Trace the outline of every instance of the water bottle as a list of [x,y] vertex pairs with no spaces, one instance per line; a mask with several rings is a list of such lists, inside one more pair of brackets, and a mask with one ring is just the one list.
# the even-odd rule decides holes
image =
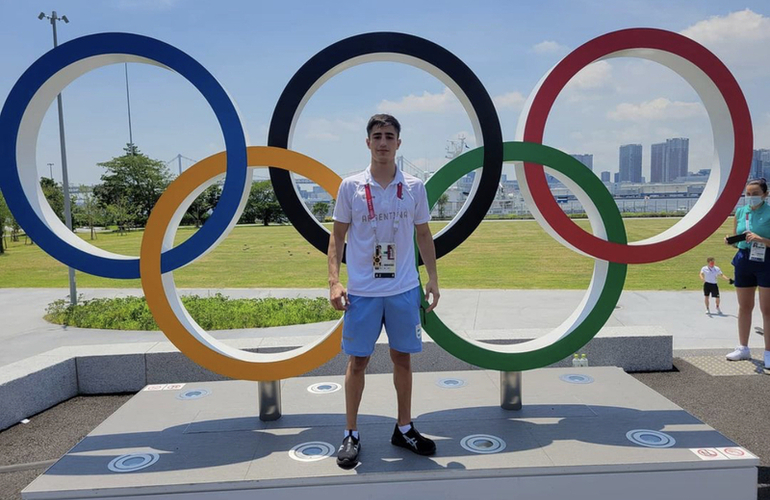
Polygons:
[[577,367],[581,366],[580,364],[580,360],[577,353],[573,355],[572,364],[573,367]]
[[586,354],[582,354],[580,360],[582,368],[583,367],[588,367],[589,365],[589,363]]

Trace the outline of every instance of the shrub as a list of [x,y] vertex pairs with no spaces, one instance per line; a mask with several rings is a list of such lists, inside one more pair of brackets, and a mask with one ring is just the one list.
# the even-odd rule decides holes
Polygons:
[[[333,309],[326,298],[309,299],[303,298],[288,299],[280,298],[246,299],[231,299],[221,294],[208,297],[201,297],[196,295],[182,296],[182,302],[194,320],[205,330],[214,330],[273,327],[336,320],[340,318],[342,313]],[[143,296],[85,300],[74,306],[64,299],[55,301],[47,307],[45,320],[57,324],[86,328],[125,330],[159,330]]]

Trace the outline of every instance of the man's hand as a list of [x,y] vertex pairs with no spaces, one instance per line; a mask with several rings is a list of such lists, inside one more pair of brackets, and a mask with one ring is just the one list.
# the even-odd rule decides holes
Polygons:
[[337,310],[344,311],[348,310],[348,298],[346,289],[339,282],[330,286],[330,302],[333,308]]
[[[436,281],[431,280],[426,284],[425,289],[425,296],[426,300],[430,300],[431,302],[429,306],[426,310],[426,314],[430,312],[437,306],[440,296],[439,289],[438,285]],[[430,295],[431,299],[427,299]]]

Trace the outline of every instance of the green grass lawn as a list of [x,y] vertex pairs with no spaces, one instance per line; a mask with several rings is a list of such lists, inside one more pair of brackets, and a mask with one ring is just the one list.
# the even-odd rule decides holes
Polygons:
[[[585,289],[589,283],[593,260],[566,249],[545,233],[535,221],[484,222],[465,243],[438,262],[440,285],[444,288],[559,289]],[[326,257],[312,247],[290,226],[239,226],[213,251],[197,262],[174,273],[179,288],[323,288],[327,286]],[[629,266],[626,289],[649,290],[700,289],[698,273],[707,256],[713,256],[726,274],[732,275],[731,259],[735,249],[723,244],[723,236],[732,231],[732,218],[713,235],[694,249],[682,255],[660,263]],[[35,246],[25,243],[23,236],[20,242],[12,243],[6,253],[0,256],[0,287],[68,287],[66,268]],[[135,231],[123,236],[115,234],[100,234],[93,244],[107,250],[128,255],[138,255],[143,232]],[[625,219],[630,242],[657,234],[674,224],[678,219]],[[77,272],[78,287],[141,287],[139,280],[117,280],[101,278]],[[194,230],[182,227],[177,236],[178,242],[188,238]],[[444,226],[444,222],[430,224],[434,233]],[[577,223],[587,229],[588,221],[582,220]]]

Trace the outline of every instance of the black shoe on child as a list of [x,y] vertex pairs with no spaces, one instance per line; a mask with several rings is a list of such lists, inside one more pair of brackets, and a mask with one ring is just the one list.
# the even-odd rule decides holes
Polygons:
[[360,439],[355,438],[350,432],[344,439],[338,451],[337,462],[338,466],[344,469],[353,469],[358,463],[358,455],[361,448]]
[[396,425],[391,441],[393,445],[402,447],[408,449],[416,454],[426,456],[435,454],[436,450],[436,446],[433,441],[423,436],[415,429],[414,425],[410,421],[410,428],[405,434],[400,431],[398,425]]

